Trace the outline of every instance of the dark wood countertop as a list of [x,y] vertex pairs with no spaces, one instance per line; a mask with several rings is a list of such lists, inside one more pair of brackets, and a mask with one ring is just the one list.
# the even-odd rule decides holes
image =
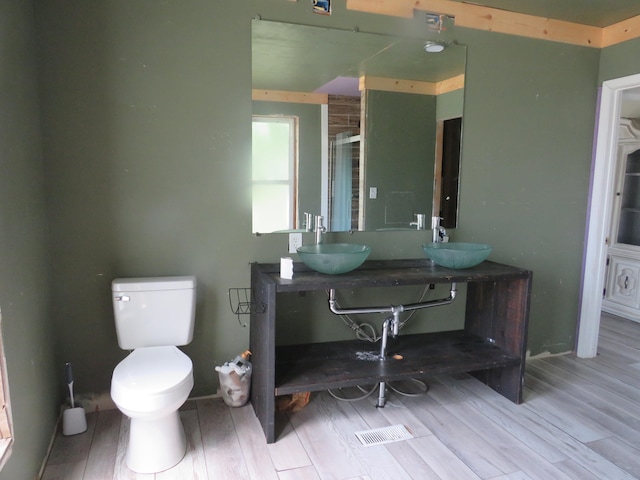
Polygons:
[[290,292],[328,289],[378,287],[410,285],[428,283],[470,282],[531,276],[531,271],[490,261],[486,261],[474,267],[456,270],[439,266],[428,259],[404,259],[402,260],[371,260],[354,270],[345,274],[337,275],[321,274],[310,269],[301,262],[294,263],[294,274],[293,279],[282,279],[279,275],[280,265],[276,263],[264,264],[254,262],[253,267],[257,273],[266,276],[265,280],[274,283],[278,292]]

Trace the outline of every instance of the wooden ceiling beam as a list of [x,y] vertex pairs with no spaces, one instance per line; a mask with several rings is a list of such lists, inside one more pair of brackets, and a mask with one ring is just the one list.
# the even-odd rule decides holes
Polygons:
[[[599,48],[601,43],[602,35],[602,29],[595,27],[541,17],[510,12],[503,10],[468,4],[459,3],[459,8],[454,20],[456,26],[539,39],[583,46]],[[453,2],[446,0],[436,0],[434,4],[448,4]],[[432,2],[419,2],[431,8]],[[428,10],[417,5],[417,9],[428,11]]]
[[370,76],[361,76],[359,82],[359,91],[370,90],[374,90],[395,92],[428,95],[436,95],[436,83],[389,78]]
[[499,9],[449,0],[346,0],[347,9],[377,14],[409,18],[413,17],[415,10],[453,17],[456,26],[558,42],[597,48],[602,48],[640,37],[640,15],[604,28],[517,13]]
[[410,18],[414,17],[414,1],[408,0],[399,0],[395,1],[381,0],[347,0],[346,5],[348,10],[354,10],[390,16]]
[[443,94],[464,88],[465,82],[465,74],[460,74],[460,75],[447,79],[437,83],[437,95]]
[[308,104],[328,104],[328,95],[319,93],[311,93],[287,91],[268,90],[252,89],[252,100],[257,101],[263,101]]
[[622,42],[640,37],[640,16],[636,16],[612,25],[608,26],[603,29],[602,47],[608,47]]
[[438,95],[464,88],[464,73],[455,77],[438,82],[428,82],[390,78],[371,76],[361,76],[359,80],[359,91],[367,90],[365,89],[427,95]]

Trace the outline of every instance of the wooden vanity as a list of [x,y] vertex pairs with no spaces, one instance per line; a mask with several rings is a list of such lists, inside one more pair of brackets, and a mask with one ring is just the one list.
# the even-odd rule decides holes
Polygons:
[[[250,324],[250,345],[253,368],[251,403],[265,433],[267,443],[274,443],[276,435],[274,421],[276,396],[298,392],[317,391],[434,375],[468,372],[513,402],[521,404],[522,398],[532,272],[519,268],[486,261],[474,268],[454,270],[438,266],[426,259],[367,261],[358,269],[343,275],[325,275],[309,270],[301,263],[295,263],[294,278],[290,280],[279,278],[279,264],[252,264],[251,276],[253,300],[256,307],[251,309]],[[362,360],[355,354],[362,351],[379,352],[379,345],[356,340],[276,347],[277,293],[434,284],[447,284],[452,282],[467,283],[465,326],[463,330],[423,334],[402,334],[389,341],[389,353],[400,353],[402,359]]]

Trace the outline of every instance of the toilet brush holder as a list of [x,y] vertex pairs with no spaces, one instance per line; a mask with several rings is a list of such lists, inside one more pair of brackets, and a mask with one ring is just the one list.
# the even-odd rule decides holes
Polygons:
[[86,415],[83,407],[76,407],[67,409],[63,413],[63,420],[62,433],[66,436],[74,435],[85,432],[87,429]]
[[71,363],[67,362],[65,365],[65,376],[69,391],[71,408],[67,409],[63,412],[63,425],[62,432],[64,436],[78,434],[87,430],[86,415],[83,407],[76,407],[75,402],[73,388],[74,381]]

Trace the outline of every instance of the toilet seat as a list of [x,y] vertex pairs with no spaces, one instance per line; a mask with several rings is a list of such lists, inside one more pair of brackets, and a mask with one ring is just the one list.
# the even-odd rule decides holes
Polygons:
[[164,346],[160,347],[146,347],[136,349],[118,364],[113,372],[111,387],[111,395],[114,402],[118,405],[130,411],[147,412],[165,408],[176,402],[182,404],[193,387],[193,367],[191,359],[175,346]]

